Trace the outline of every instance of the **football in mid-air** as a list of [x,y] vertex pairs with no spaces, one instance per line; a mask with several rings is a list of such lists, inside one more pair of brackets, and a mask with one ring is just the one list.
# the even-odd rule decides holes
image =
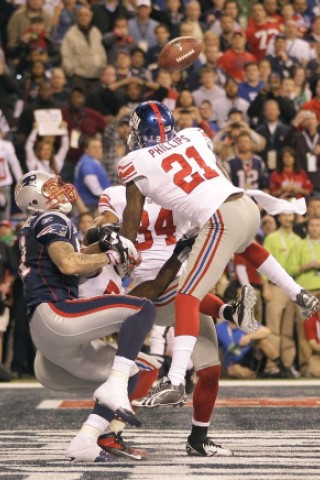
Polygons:
[[168,71],[177,71],[186,69],[196,61],[200,54],[202,49],[202,41],[191,36],[181,36],[173,39],[164,46],[159,54],[158,65],[160,69]]

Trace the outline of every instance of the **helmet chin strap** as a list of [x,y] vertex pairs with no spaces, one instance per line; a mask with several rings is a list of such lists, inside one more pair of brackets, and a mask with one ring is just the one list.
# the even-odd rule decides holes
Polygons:
[[67,203],[60,204],[58,210],[62,213],[67,214],[71,212],[72,208],[72,206],[70,202],[65,202]]

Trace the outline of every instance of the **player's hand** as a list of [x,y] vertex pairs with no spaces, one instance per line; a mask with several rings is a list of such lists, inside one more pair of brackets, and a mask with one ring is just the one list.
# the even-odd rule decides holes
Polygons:
[[127,240],[122,237],[117,233],[113,227],[109,225],[104,225],[106,226],[101,227],[100,236],[98,242],[100,248],[103,253],[109,250],[113,250],[117,251],[120,255],[121,259],[121,263],[127,263],[128,257],[128,245],[124,246],[122,239]]
[[110,266],[111,265],[116,266],[121,264],[121,256],[118,251],[113,250],[109,250],[105,252],[105,253],[108,258]]
[[190,253],[196,237],[186,238],[183,236],[177,243],[175,247],[173,252],[177,257],[178,260],[182,263],[186,260],[187,260]]

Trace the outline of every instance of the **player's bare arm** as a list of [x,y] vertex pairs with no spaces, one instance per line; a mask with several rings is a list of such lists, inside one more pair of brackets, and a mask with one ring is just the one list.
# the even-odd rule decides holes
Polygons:
[[62,273],[67,275],[82,274],[89,274],[109,264],[110,263],[109,259],[105,253],[97,253],[88,255],[78,252],[76,252],[71,244],[66,242],[56,241],[58,242],[51,243],[48,248],[48,252],[51,259]]
[[129,182],[126,186],[126,196],[127,202],[126,207],[124,211],[123,218],[123,226],[120,231],[121,235],[131,240],[131,241],[135,241],[140,223],[142,213],[144,204],[145,198],[137,187],[134,182]]
[[156,300],[170,284],[173,281],[181,267],[181,262],[177,259],[176,255],[172,255],[162,267],[158,273],[157,277],[153,280],[143,282],[130,291],[130,295],[133,295],[139,297],[144,297],[152,301]]

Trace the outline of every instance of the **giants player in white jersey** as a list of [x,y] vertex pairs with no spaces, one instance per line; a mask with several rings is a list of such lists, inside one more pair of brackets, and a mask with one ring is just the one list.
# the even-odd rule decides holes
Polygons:
[[[217,394],[220,369],[217,338],[212,317],[219,317],[244,324],[248,330],[255,327],[255,323],[252,318],[253,296],[253,289],[249,288],[245,289],[239,307],[224,304],[218,297],[208,294],[206,298],[208,305],[208,315],[200,314],[200,332],[195,347],[192,358],[198,378],[193,397],[193,403],[194,409],[191,434],[188,439],[186,448],[189,455],[217,456],[229,456],[233,454],[231,450],[215,444],[207,435],[209,425]],[[183,233],[190,229],[190,224],[181,216],[159,206],[150,199],[146,199],[142,215],[137,238],[136,246],[141,255],[142,263],[133,269],[132,276],[135,287],[130,293],[139,296],[145,296],[150,299],[150,281],[154,279],[164,264],[173,253],[178,239],[182,237]],[[124,186],[108,187],[99,199],[99,212],[101,216],[95,219],[95,226],[107,223],[122,224],[123,214],[126,204],[126,190]],[[174,300],[178,283],[177,277],[181,273],[176,270],[172,281],[165,291],[155,300],[151,297],[157,307],[157,315],[156,326],[173,326],[175,321],[174,308]],[[104,287],[89,279],[90,295],[100,295]],[[151,407],[155,404],[147,397],[142,406]],[[95,238],[94,227],[87,232],[87,238]],[[88,281],[84,285],[85,294],[88,295]],[[110,285],[110,279],[104,277],[105,285]],[[172,405],[177,403],[173,397]],[[107,267],[104,272],[111,270]]]
[[[243,253],[252,247],[252,243],[260,223],[260,214],[257,205],[245,194],[244,190],[233,186],[217,165],[211,142],[201,129],[185,129],[176,134],[174,130],[174,119],[169,109],[159,102],[150,101],[139,104],[134,111],[130,120],[130,133],[129,144],[132,151],[118,163],[118,174],[126,185],[127,202],[123,217],[122,235],[134,241],[137,234],[146,196],[150,198],[161,206],[172,210],[191,222],[191,227],[199,231],[185,269],[179,280],[178,292],[175,298],[175,334],[172,363],[168,376],[169,380],[162,383],[154,394],[164,404],[172,402],[173,397],[178,401],[184,397],[184,378],[188,362],[192,353],[200,327],[199,311],[204,309],[203,303],[209,290],[216,284],[231,256],[235,253]],[[294,299],[307,309],[312,302],[312,308],[319,308],[319,303],[300,289],[295,291]]]

